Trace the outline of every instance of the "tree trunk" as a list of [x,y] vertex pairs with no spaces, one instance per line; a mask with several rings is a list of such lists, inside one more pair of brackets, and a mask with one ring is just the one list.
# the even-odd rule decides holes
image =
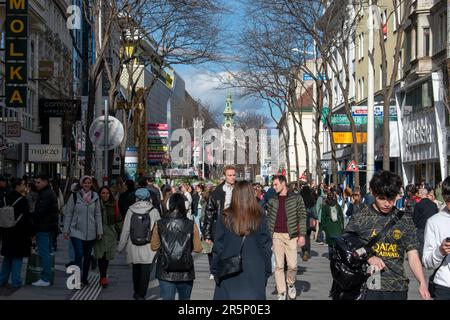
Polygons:
[[322,85],[316,82],[317,100],[314,102],[316,106],[314,122],[315,124],[314,141],[316,148],[316,177],[317,175],[316,182],[320,183],[322,180],[321,159],[320,138],[320,127],[321,119],[323,108]]
[[299,185],[299,177],[300,173],[299,158],[298,150],[297,129],[297,122],[295,112],[291,112],[293,118],[294,130],[294,147],[295,153],[296,169],[296,173],[295,182],[296,180],[298,187]]

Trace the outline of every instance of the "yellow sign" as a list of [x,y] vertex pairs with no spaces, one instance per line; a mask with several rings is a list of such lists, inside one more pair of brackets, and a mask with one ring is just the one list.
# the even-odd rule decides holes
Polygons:
[[[333,139],[334,143],[339,144],[352,144],[353,142],[352,136],[352,132],[333,132]],[[367,142],[367,133],[365,133],[357,132],[356,134],[357,142],[358,144]]]

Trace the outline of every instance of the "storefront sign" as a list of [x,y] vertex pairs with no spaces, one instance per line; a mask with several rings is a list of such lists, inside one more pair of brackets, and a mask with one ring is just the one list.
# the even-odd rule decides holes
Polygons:
[[436,136],[436,131],[435,112],[417,112],[419,113],[414,113],[409,116],[403,117],[403,129],[402,158],[403,162],[421,161],[428,160],[436,160],[439,158]]
[[39,99],[39,114],[41,118],[58,117],[64,117],[64,115],[75,116],[75,120],[81,120],[81,100],[77,99],[78,100],[67,100],[45,99]]
[[30,144],[28,150],[28,162],[62,162],[62,145],[34,145]]
[[6,0],[5,47],[5,96],[7,108],[13,108],[26,107],[27,99],[27,83],[28,79],[27,64],[28,13],[28,0]]
[[[333,132],[333,139],[334,143],[339,144],[351,144],[353,143],[352,132]],[[358,144],[367,142],[367,133],[363,133],[357,132],[356,134],[357,142]]]

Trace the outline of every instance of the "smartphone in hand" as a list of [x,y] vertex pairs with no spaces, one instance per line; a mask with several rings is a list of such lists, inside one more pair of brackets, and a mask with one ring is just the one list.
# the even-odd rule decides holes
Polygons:
[[448,242],[450,242],[450,237],[447,237],[445,241]]

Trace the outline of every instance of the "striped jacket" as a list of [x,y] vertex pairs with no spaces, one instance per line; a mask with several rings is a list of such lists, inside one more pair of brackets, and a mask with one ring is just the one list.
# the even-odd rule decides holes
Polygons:
[[[305,236],[307,227],[306,224],[306,211],[303,199],[300,195],[292,192],[288,192],[285,205],[286,211],[288,232],[291,239],[300,236],[298,235]],[[273,234],[277,217],[278,209],[278,202],[279,204],[278,196],[277,196],[270,199],[268,204],[267,215],[268,221],[269,231]]]

